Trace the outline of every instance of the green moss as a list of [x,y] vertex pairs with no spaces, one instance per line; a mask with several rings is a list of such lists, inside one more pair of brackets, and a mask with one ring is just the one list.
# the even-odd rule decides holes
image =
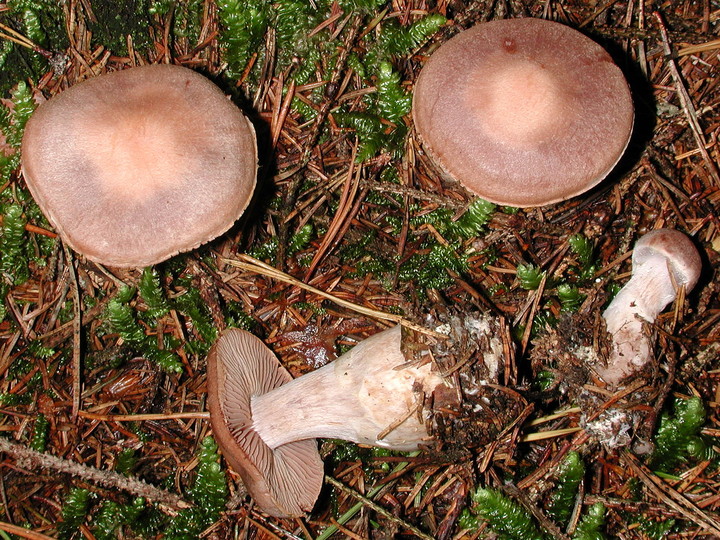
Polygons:
[[569,518],[573,509],[579,486],[585,473],[585,466],[580,456],[577,452],[569,452],[565,459],[560,465],[556,473],[557,483],[555,489],[551,495],[550,501],[547,511],[548,516],[552,518],[559,524],[565,524]]
[[199,291],[196,287],[188,286],[183,294],[179,295],[176,299],[175,304],[176,309],[192,320],[194,328],[204,342],[201,347],[205,353],[217,338],[217,330],[214,325],[208,308],[201,296]]
[[578,275],[581,280],[587,280],[592,278],[597,270],[594,254],[594,246],[590,240],[580,234],[574,234],[567,239],[571,249],[575,254],[579,262]]
[[197,455],[199,461],[194,484],[187,492],[196,506],[192,508],[182,510],[178,515],[173,518],[163,538],[172,539],[186,539],[194,538],[205,529],[219,518],[221,513],[225,506],[229,495],[226,476],[219,463],[219,456],[217,452],[217,445],[212,437],[206,437],[202,442]]
[[152,266],[144,269],[138,286],[138,290],[140,295],[148,306],[147,315],[152,319],[157,319],[167,314],[170,309],[170,305],[160,285],[160,280],[156,271]]
[[62,520],[57,526],[58,532],[59,539],[69,539],[78,529],[84,522],[88,514],[92,495],[88,489],[80,488],[72,488],[64,500],[61,512]]
[[677,398],[674,402],[674,415],[666,411],[661,415],[659,425],[655,439],[655,449],[650,458],[650,466],[662,472],[670,472],[680,464],[691,459],[704,459],[716,457],[710,445],[706,444],[700,434],[706,418],[705,406],[700,398],[692,397],[688,399]]
[[111,326],[134,351],[154,362],[164,371],[178,373],[183,371],[183,365],[177,355],[166,349],[159,349],[156,336],[147,336],[144,329],[137,320],[136,310],[128,304],[135,294],[135,290],[128,287],[121,287],[115,297],[109,301],[107,309],[107,317]]
[[152,16],[157,16],[162,19],[171,16],[171,35],[176,39],[187,39],[191,46],[197,44],[202,26],[202,19],[204,7],[203,0],[151,0],[147,9],[148,14]]
[[135,450],[131,448],[121,450],[117,455],[115,465],[115,470],[120,473],[128,476],[137,464],[138,458]]
[[606,509],[602,503],[594,503],[581,518],[577,526],[572,540],[604,540],[605,536],[600,529],[604,526]]
[[31,439],[29,443],[30,448],[39,452],[44,452],[46,448],[48,437],[50,424],[48,419],[42,414],[38,414],[33,426],[33,430]]
[[539,287],[542,280],[546,273],[532,264],[524,264],[522,263],[517,266],[517,278],[521,287],[527,290],[535,290]]
[[219,20],[223,29],[220,39],[224,59],[227,64],[226,72],[230,78],[236,79],[241,76],[251,58],[260,48],[272,16],[271,3],[261,0],[218,0],[217,4]]
[[510,539],[541,540],[545,538],[533,521],[531,517],[525,509],[498,491],[491,489],[479,488],[473,493],[472,498],[475,504],[474,511],[488,523],[490,528],[502,538]]
[[[56,0],[8,0],[7,4],[8,10],[0,15],[1,22],[28,38],[34,43],[52,53],[66,50],[69,44],[65,29],[63,3]],[[8,41],[3,41],[0,53],[0,93],[5,94],[17,80],[37,79],[49,68],[47,59],[40,53]]]
[[566,312],[573,312],[577,311],[582,303],[585,299],[586,295],[582,294],[577,287],[569,284],[561,284],[557,286],[556,291],[561,304],[561,309]]
[[16,285],[23,283],[29,278],[30,271],[28,266],[29,262],[27,254],[27,236],[25,230],[26,223],[22,207],[16,204],[6,206],[3,217],[3,223],[0,229],[0,270],[7,280]]

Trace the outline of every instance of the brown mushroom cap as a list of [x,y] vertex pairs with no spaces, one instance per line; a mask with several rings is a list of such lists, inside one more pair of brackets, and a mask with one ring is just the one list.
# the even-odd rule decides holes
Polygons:
[[242,112],[208,79],[190,69],[169,65],[150,65],[102,75],[78,84],[47,101],[37,109],[26,126],[22,147],[23,174],[33,196],[49,220],[71,247],[91,259],[108,265],[126,267],[155,264],[183,251],[191,250],[225,232],[242,213],[250,201],[256,181],[257,151],[254,129]]
[[496,203],[522,207],[543,205],[563,200],[581,193],[600,182],[617,163],[629,142],[634,116],[630,91],[621,71],[601,46],[569,27],[549,21],[528,18],[496,21],[480,24],[455,36],[434,52],[422,70],[414,90],[413,117],[417,132],[428,153],[444,172],[478,195]]
[[314,439],[292,442],[271,450],[252,428],[251,396],[263,394],[292,380],[291,375],[284,369],[263,342],[251,334],[239,329],[232,328],[225,331],[212,347],[208,357],[207,377],[208,385],[208,403],[214,435],[227,461],[242,478],[249,493],[264,512],[277,517],[297,517],[311,511],[321,489],[324,476],[324,469]]

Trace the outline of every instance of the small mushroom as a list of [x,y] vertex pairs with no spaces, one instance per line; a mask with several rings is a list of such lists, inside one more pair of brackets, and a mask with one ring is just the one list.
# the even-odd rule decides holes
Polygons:
[[431,370],[431,364],[407,365],[401,349],[401,327],[397,326],[366,339],[335,361],[293,380],[261,340],[247,332],[233,328],[226,330],[212,348],[208,358],[208,402],[213,430],[226,458],[243,479],[249,492],[264,511],[277,516],[296,516],[310,510],[321,488],[323,468],[316,449],[315,438],[332,438],[405,451],[416,449],[430,440],[422,414],[424,397],[444,383],[442,378]]
[[607,331],[612,341],[608,359],[605,366],[598,365],[594,367],[595,372],[609,385],[616,387],[630,376],[642,370],[653,358],[650,327],[661,311],[677,298],[678,292],[682,287],[689,292],[696,284],[701,272],[701,258],[692,241],[683,233],[669,229],[659,229],[642,236],[635,245],[632,257],[632,277],[613,299],[603,313]]
[[416,131],[428,154],[441,171],[481,197],[499,204],[524,207],[544,205],[568,199],[589,189],[601,181],[615,166],[629,143],[634,117],[630,91],[621,71],[601,46],[568,26],[544,20],[527,18],[496,21],[480,24],[455,36],[436,50],[422,69],[414,89],[413,115]]
[[105,74],[80,83],[53,97],[38,108],[27,124],[22,143],[22,167],[26,182],[35,200],[66,243],[90,259],[107,265],[123,267],[146,266],[160,262],[179,252],[193,249],[225,232],[243,212],[251,198],[256,181],[257,149],[253,126],[238,108],[211,81],[190,69],[169,65],[151,65]]

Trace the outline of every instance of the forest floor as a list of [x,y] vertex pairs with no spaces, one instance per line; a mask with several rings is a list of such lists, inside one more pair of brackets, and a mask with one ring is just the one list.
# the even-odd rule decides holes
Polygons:
[[[720,175],[718,168],[720,42],[717,33],[720,5],[714,0],[532,0],[299,2],[159,1],[112,3],[97,0],[17,1],[0,4],[3,56],[4,156],[9,162],[1,182],[3,311],[0,323],[0,530],[3,538],[88,537],[327,538],[336,531],[336,538],[720,538],[720,448],[715,449],[720,401],[720,281]],[[280,520],[260,513],[208,438],[212,433],[206,406],[206,353],[220,332],[231,325],[248,328],[272,349],[294,377],[312,371],[379,330],[447,308],[487,312],[501,320],[505,352],[502,383],[522,395],[526,405],[495,441],[455,460],[434,460],[429,454],[389,452],[336,441],[319,442],[328,480],[314,511],[302,519]],[[22,107],[52,96],[88,77],[145,63],[177,63],[210,76],[251,118],[259,135],[260,159],[257,196],[232,230],[199,249],[143,271],[103,267],[63,247],[28,195],[15,156]],[[629,81],[636,109],[634,134],[624,158],[607,179],[586,194],[549,206],[521,209],[479,204],[461,187],[440,180],[413,131],[408,100],[421,67],[436,47],[463,29],[488,20],[529,16],[554,20],[574,27],[606,47]],[[640,236],[656,228],[675,228],[691,236],[705,265],[697,286],[655,322],[657,373],[639,402],[589,383],[584,389],[605,397],[601,409],[619,401],[646,414],[644,428],[657,449],[649,456],[628,448],[608,448],[589,429],[573,393],[559,391],[553,359],[541,357],[543,335],[574,317],[595,317],[607,298],[630,277],[632,245]]]

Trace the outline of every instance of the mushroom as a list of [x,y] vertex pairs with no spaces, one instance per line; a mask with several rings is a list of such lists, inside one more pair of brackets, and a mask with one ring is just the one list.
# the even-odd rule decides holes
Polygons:
[[609,357],[605,365],[595,365],[594,370],[605,382],[614,387],[619,385],[630,376],[642,370],[653,359],[651,334],[647,325],[652,325],[662,310],[677,298],[678,292],[683,287],[687,293],[695,286],[701,272],[701,261],[699,253],[690,239],[679,231],[668,229],[659,229],[642,236],[635,245],[632,256],[632,277],[613,299],[603,313],[607,331],[611,338]]
[[227,329],[212,347],[208,357],[208,405],[213,430],[227,460],[245,481],[248,491],[262,509],[276,516],[296,516],[311,509],[322,483],[323,469],[317,454],[315,438],[332,438],[403,451],[425,448],[452,456],[467,454],[468,448],[487,445],[527,406],[517,393],[507,392],[497,384],[503,365],[504,341],[499,335],[500,324],[492,315],[463,313],[459,315],[427,316],[424,324],[438,333],[433,337],[403,330],[398,326],[380,332],[366,339],[333,362],[293,380],[262,341],[248,332],[233,328]]
[[171,65],[150,65],[102,75],[77,84],[40,105],[27,124],[22,143],[22,171],[29,189],[41,209],[68,245],[91,260],[117,267],[146,266],[160,262],[179,252],[193,249],[225,232],[243,212],[250,201],[256,181],[257,151],[254,128],[245,116],[211,81],[190,69]]
[[438,48],[423,67],[415,86],[413,102],[413,119],[418,136],[431,159],[442,172],[479,196],[495,203],[523,207],[544,205],[568,199],[589,189],[601,181],[615,166],[629,143],[634,117],[630,91],[621,71],[601,46],[569,27],[549,21],[527,18],[483,23],[460,33]]
[[397,326],[366,339],[335,361],[293,380],[262,341],[248,332],[234,328],[227,329],[212,347],[208,357],[208,404],[213,430],[227,460],[243,479],[249,492],[265,512],[281,517],[297,516],[310,510],[320,490],[323,477],[323,466],[317,452],[315,438],[332,438],[405,451],[414,450],[430,439],[422,416],[423,396],[443,384],[443,379],[431,370],[431,364],[407,365],[400,347],[401,327]]

